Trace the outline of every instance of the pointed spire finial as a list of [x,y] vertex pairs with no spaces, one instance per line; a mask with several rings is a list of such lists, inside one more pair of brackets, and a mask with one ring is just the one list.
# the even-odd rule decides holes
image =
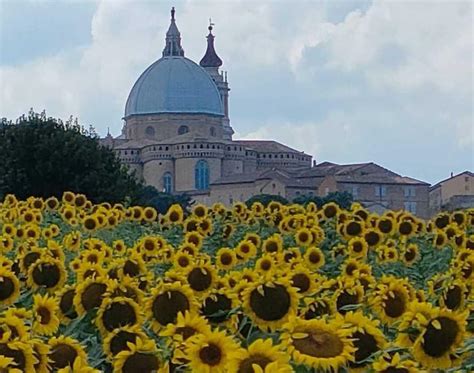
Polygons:
[[214,40],[215,36],[212,33],[213,28],[214,24],[211,18],[209,18],[209,25],[208,27],[209,33],[207,37],[207,48],[206,52],[204,56],[200,62],[200,66],[205,67],[218,67],[222,65],[222,61],[217,54],[214,47]]
[[163,57],[168,56],[184,56],[184,51],[181,45],[181,36],[179,31],[175,22],[175,9],[173,6],[171,9],[171,23],[168,30],[166,34],[166,41],[165,47],[162,53]]
[[171,20],[174,21],[175,19],[175,9],[174,5],[171,9]]

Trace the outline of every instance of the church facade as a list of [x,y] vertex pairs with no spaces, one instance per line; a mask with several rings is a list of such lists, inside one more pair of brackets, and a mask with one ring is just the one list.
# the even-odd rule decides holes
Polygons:
[[[216,52],[211,24],[208,29],[206,52],[198,64],[185,57],[173,7],[171,11],[171,21],[166,36],[162,57],[150,65],[140,76],[130,91],[125,107],[124,124],[121,135],[114,138],[109,134],[100,142],[104,145],[113,148],[120,159],[146,184],[168,193],[188,193],[196,201],[208,204],[218,202],[228,205],[238,200],[246,200],[252,196],[264,193],[279,195],[290,199],[299,195],[321,195],[340,190],[375,190],[374,198],[367,197],[369,205],[374,202],[377,208],[412,208],[418,201],[418,215],[424,216],[428,205],[428,184],[414,179],[403,177],[372,163],[364,165],[366,178],[347,176],[347,172],[358,169],[357,165],[337,165],[326,162],[317,166],[312,156],[272,140],[234,140],[229,114],[229,85],[226,73],[221,71],[222,61]],[[404,196],[402,188],[409,186],[418,190],[418,199],[408,206],[402,199],[394,204],[376,191],[383,184],[392,187],[379,190],[397,190],[396,194]],[[368,183],[371,187],[357,188],[350,185],[355,179],[360,185]],[[337,189],[337,180],[344,176],[346,181]]]

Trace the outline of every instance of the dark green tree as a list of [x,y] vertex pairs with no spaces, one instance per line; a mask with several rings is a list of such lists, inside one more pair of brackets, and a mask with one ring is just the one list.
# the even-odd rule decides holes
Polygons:
[[287,199],[283,197],[278,195],[264,194],[260,194],[254,196],[250,198],[245,202],[248,207],[249,207],[255,202],[259,202],[263,204],[266,207],[270,202],[275,201],[279,202],[285,205],[289,203]]
[[340,207],[344,209],[349,209],[353,201],[353,197],[351,193],[345,191],[343,192],[333,192],[324,197],[314,196],[310,196],[304,195],[296,197],[293,201],[294,203],[301,204],[305,206],[310,202],[314,202],[318,206],[320,207],[327,203],[332,202],[336,203]]
[[12,193],[23,199],[31,195],[41,197],[55,196],[60,197],[64,191],[83,193],[94,202],[119,202],[128,197],[134,200],[141,187],[135,179],[121,163],[113,151],[100,145],[93,129],[88,131],[71,118],[65,122],[52,118],[47,118],[44,112],[40,114],[35,113],[31,110],[27,116],[23,115],[14,123],[3,118],[0,123],[0,200],[6,193]]
[[191,204],[191,197],[185,194],[171,194],[158,191],[155,187],[151,186],[145,186],[140,189],[137,195],[135,200],[133,201],[135,205],[145,206],[149,206],[153,207],[160,213],[164,214],[168,210],[170,206],[174,204],[180,204],[184,211],[189,211]]

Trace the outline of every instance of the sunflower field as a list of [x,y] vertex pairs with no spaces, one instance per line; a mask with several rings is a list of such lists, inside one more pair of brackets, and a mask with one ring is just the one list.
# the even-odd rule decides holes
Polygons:
[[232,207],[195,205],[189,213],[174,205],[166,212],[158,213],[155,209],[104,203],[95,206],[83,195],[65,192],[61,200],[33,198],[21,201],[8,194],[0,205],[0,372],[242,372],[373,372],[396,373],[427,372],[472,372],[474,368],[474,209],[440,214],[426,222],[404,211],[391,211],[379,216],[354,203],[349,210],[342,210],[335,204],[284,205],[273,201],[269,205],[236,203]]

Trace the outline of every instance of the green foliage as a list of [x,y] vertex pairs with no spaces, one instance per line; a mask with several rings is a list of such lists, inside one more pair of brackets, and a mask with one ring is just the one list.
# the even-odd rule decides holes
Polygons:
[[134,204],[142,206],[150,206],[155,208],[158,212],[164,214],[172,204],[180,204],[184,211],[189,211],[191,204],[191,197],[187,195],[183,194],[175,194],[177,195],[161,192],[159,192],[155,187],[151,186],[145,186],[141,187],[134,201]]
[[296,197],[293,201],[293,203],[301,204],[305,206],[310,202],[314,202],[318,206],[322,206],[327,203],[332,202],[336,203],[340,207],[344,209],[349,209],[353,201],[353,198],[351,193],[345,191],[343,192],[333,192],[324,197],[314,196],[307,196],[307,195]]
[[265,207],[271,202],[274,201],[279,202],[285,205],[288,204],[288,200],[285,198],[278,195],[264,194],[259,194],[261,195],[257,195],[250,198],[245,202],[248,207],[250,207],[253,203],[258,202],[262,203]]
[[0,124],[0,198],[9,193],[13,193],[20,198],[26,198],[30,196],[46,197],[53,196],[60,197],[64,191],[71,191],[86,194],[93,202],[121,202],[128,196],[132,197],[139,191],[139,186],[134,178],[120,162],[113,151],[100,145],[96,134],[92,128],[86,130],[71,118],[66,122],[52,118],[46,118],[45,112],[38,114],[31,111],[27,116],[23,115],[14,123],[3,118]]

